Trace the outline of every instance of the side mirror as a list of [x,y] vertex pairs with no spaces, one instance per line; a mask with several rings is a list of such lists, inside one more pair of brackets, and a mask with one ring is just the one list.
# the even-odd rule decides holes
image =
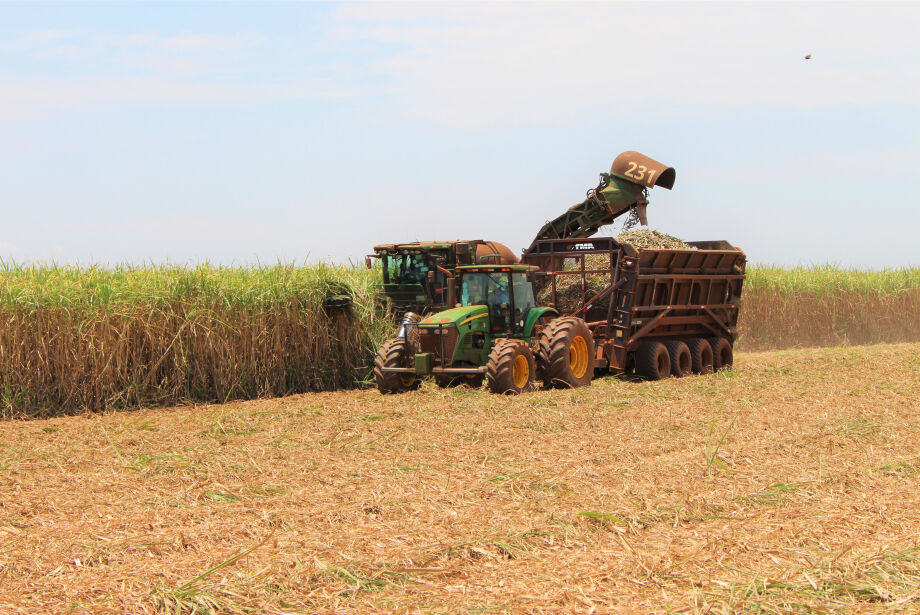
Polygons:
[[366,256],[365,259],[365,264],[366,268],[371,269],[372,267],[372,261],[370,256]]

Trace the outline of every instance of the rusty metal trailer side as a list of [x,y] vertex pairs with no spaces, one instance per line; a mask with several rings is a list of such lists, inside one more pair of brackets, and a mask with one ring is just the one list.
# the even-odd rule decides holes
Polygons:
[[[558,307],[557,292],[559,281],[569,276],[580,278],[582,293],[576,307],[560,311],[583,318],[591,330],[595,343],[595,367],[621,372],[630,368],[632,355],[644,342],[723,337],[733,344],[745,271],[746,254],[724,241],[690,243],[698,249],[639,249],[608,237],[573,240],[536,240],[525,253],[522,262],[540,267],[536,282],[538,289],[549,289],[552,302]],[[603,279],[606,286],[600,290],[589,290],[589,278],[596,284]],[[585,256],[594,255],[591,266],[587,265]]]

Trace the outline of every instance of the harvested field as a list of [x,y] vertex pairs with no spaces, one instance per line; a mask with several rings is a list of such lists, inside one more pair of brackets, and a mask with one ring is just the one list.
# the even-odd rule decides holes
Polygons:
[[735,371],[645,384],[607,378],[579,390],[536,392],[509,399],[463,388],[441,391],[428,384],[420,392],[384,397],[373,391],[313,393],[272,400],[0,423],[0,612],[145,613],[390,613],[561,613],[916,612],[920,606],[920,344],[737,354]]

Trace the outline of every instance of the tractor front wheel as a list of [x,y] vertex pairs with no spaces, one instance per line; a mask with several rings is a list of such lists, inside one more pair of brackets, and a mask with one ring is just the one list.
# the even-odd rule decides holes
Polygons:
[[411,390],[418,389],[421,383],[419,377],[414,373],[390,372],[383,371],[384,368],[409,367],[409,362],[407,358],[407,346],[405,338],[394,338],[384,343],[378,351],[375,360],[374,375],[376,384],[379,391],[384,394],[399,393]]
[[560,317],[552,321],[541,331],[538,343],[538,354],[537,358],[540,375],[546,387],[571,388],[589,385],[594,375],[594,356],[595,348],[592,334],[584,320],[574,317]]
[[507,339],[500,339],[495,342],[489,355],[487,364],[486,378],[489,390],[493,393],[502,394],[518,394],[532,388],[535,374],[535,361],[530,347],[523,340]]

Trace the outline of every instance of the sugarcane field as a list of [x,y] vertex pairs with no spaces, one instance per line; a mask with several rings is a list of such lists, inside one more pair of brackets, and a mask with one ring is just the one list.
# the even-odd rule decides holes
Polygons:
[[0,614],[304,615],[308,614],[656,614],[920,613],[920,209],[912,189],[920,154],[918,4],[400,3],[33,3],[0,5],[0,198],[7,216],[0,228]]

